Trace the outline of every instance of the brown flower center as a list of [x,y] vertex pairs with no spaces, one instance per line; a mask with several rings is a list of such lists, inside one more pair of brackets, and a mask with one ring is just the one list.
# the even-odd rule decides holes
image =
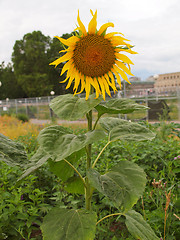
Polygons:
[[114,48],[109,40],[105,39],[103,36],[94,34],[90,34],[86,36],[81,38],[76,44],[73,53],[73,58],[75,67],[83,74],[86,76],[95,77],[99,77],[110,71],[113,66],[115,62],[115,52]]

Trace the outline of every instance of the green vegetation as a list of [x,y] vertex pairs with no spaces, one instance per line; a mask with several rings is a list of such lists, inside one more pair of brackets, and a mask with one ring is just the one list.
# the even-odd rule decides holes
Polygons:
[[[180,126],[176,124],[161,124],[148,125],[149,128],[157,133],[156,138],[149,142],[134,142],[122,141],[112,143],[111,147],[107,147],[101,156],[102,161],[97,163],[97,171],[103,174],[113,167],[113,165],[123,160],[128,160],[136,163],[143,168],[147,176],[147,183],[146,188],[142,197],[134,207],[134,210],[140,212],[153,229],[158,236],[163,238],[164,232],[165,209],[169,198],[170,202],[167,210],[166,229],[166,239],[171,240],[178,240],[180,237],[178,229],[180,224],[178,217],[180,216],[179,208],[180,204],[179,178],[180,170],[180,142],[179,140],[180,134],[179,130]],[[54,206],[60,206],[64,208],[81,208],[84,203],[84,199],[83,195],[75,193],[71,193],[71,189],[67,189],[67,182],[62,180],[58,177],[51,173],[52,166],[46,164],[38,170],[26,178],[18,185],[14,185],[17,179],[22,175],[22,171],[17,167],[10,167],[1,162],[0,175],[1,194],[0,202],[0,239],[8,239],[12,240],[21,239],[42,239],[41,232],[39,227],[43,218],[50,209]],[[112,216],[98,224],[96,235],[96,240],[111,239],[127,239],[132,240],[134,239],[127,230],[124,217]],[[99,192],[95,192],[92,200],[92,204],[98,215],[98,220],[109,214],[114,214],[116,210],[107,198]],[[17,140],[24,145],[29,155],[33,155],[37,148],[37,142],[35,137],[26,136],[22,136]],[[106,140],[94,144],[92,156],[95,159]],[[82,174],[85,162],[82,157],[78,165]],[[81,129],[76,131],[81,133],[85,130]]]
[[[64,64],[59,65],[55,70],[54,67],[49,67],[49,63],[53,61],[56,58],[59,51],[64,49],[62,44],[58,40],[54,38],[52,39],[48,36],[43,35],[41,31],[33,31],[32,33],[28,33],[24,35],[22,39],[16,41],[13,48],[12,59],[12,63],[8,63],[6,67],[3,61],[0,65],[0,77],[2,85],[0,88],[0,99],[4,99],[8,98],[10,99],[43,96],[49,96],[51,91],[55,91],[55,94],[64,94],[72,91],[72,87],[66,92],[64,84],[60,84],[58,83],[66,78],[65,74],[60,77],[60,72]],[[63,34],[61,37],[67,39],[73,34]]]

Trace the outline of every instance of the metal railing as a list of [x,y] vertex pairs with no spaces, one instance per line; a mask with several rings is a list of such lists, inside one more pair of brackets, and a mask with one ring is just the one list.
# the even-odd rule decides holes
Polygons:
[[[18,99],[12,99],[0,100],[0,115],[6,113],[18,115],[16,114],[26,114],[29,118],[44,119],[50,119],[52,116],[52,112],[49,107],[50,102],[55,96],[47,96],[45,97],[26,98]],[[172,113],[172,120],[180,120],[180,88],[175,88],[168,89],[170,88],[164,88],[164,91],[159,92],[159,90],[154,88],[148,89],[142,89],[132,90],[120,91],[115,94],[112,91],[112,97],[115,98],[125,98],[123,97],[129,98],[137,102],[148,106],[148,101],[154,101],[158,102],[160,100],[165,100],[172,110],[172,111],[176,111],[176,114]],[[148,114],[145,115],[146,119],[148,119]],[[107,99],[109,98],[107,95]],[[83,96],[85,95],[80,95]]]

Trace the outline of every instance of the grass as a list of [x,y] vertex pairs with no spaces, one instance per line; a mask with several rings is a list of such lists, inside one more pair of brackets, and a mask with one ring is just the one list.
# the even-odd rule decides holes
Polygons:
[[[97,164],[97,168],[99,172],[107,171],[116,163],[121,160],[127,160],[135,162],[143,168],[147,174],[147,181],[146,189],[142,197],[137,203],[135,207],[143,215],[159,237],[168,240],[175,240],[179,239],[179,234],[177,230],[179,225],[180,216],[178,208],[179,204],[179,189],[178,185],[179,173],[180,147],[179,149],[180,137],[179,132],[174,132],[174,125],[163,123],[153,124],[148,126],[157,133],[156,139],[150,142],[144,143],[136,143],[123,142],[113,143],[103,154],[101,164]],[[48,165],[41,168],[28,178],[23,180],[24,187],[12,190],[3,189],[3,203],[2,207],[4,216],[8,212],[8,220],[4,221],[0,221],[4,230],[7,223],[7,235],[12,228],[11,224],[17,228],[16,232],[25,234],[33,232],[33,226],[27,227],[27,223],[31,224],[40,220],[44,213],[40,209],[45,207],[49,208],[53,204],[57,203],[67,207],[74,207],[77,200],[77,195],[68,194],[63,188],[63,184],[49,171]],[[39,126],[28,123],[23,123],[14,117],[4,116],[0,118],[0,132],[12,139],[17,139],[23,143],[26,147],[26,151],[31,155],[35,152],[37,145],[36,138],[39,132],[45,125]],[[107,220],[99,226],[96,239],[100,240],[107,239],[111,239],[114,234],[118,237],[113,239],[133,239],[128,234],[121,218],[121,222],[112,218]],[[1,167],[2,174],[0,179],[3,184],[7,182],[12,185],[19,175],[19,169],[11,168],[4,164]],[[94,196],[93,202],[94,206],[102,217],[113,212],[113,207],[107,208],[107,200],[98,194]],[[83,133],[87,126],[85,122],[66,122],[60,125],[70,128],[76,133]],[[100,150],[104,146],[104,142],[102,141],[94,144],[93,153],[96,156]],[[23,218],[21,222],[17,217],[19,213],[18,207],[23,209]],[[38,204],[34,204],[31,198],[37,197]],[[152,183],[154,178],[154,183],[160,183],[160,187],[154,187]],[[43,199],[41,195],[37,196],[37,189],[42,193]],[[19,202],[14,203],[15,195]],[[10,206],[15,209],[12,215]],[[17,234],[13,240],[19,238]],[[22,195],[24,198],[24,202],[21,201]],[[29,212],[32,208],[33,204],[33,212]],[[31,180],[30,177],[38,180]],[[49,205],[44,206],[44,202]],[[101,232],[104,227],[105,232]],[[56,125],[56,122],[51,123]],[[84,165],[82,160],[81,165]],[[77,204],[82,204],[81,201]],[[23,238],[26,239],[33,239],[31,238]],[[16,177],[14,174],[17,172]]]
[[23,122],[14,117],[9,117],[11,116],[3,115],[5,116],[0,116],[0,133],[10,138],[11,139],[16,139],[21,136],[24,136],[30,134],[34,136],[37,136],[39,132],[40,128],[39,126],[31,124],[32,123],[27,122],[23,123]]

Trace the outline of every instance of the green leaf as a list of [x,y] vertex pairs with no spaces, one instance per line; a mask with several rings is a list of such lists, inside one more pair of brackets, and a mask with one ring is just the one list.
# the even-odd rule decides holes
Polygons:
[[[74,175],[74,171],[71,166],[70,166],[64,161],[55,162],[51,160],[49,160],[50,171],[51,171],[58,177],[62,180],[64,181],[68,181],[66,180]],[[78,164],[78,160],[83,156],[85,152],[84,149],[79,150],[81,151],[75,152],[65,159],[67,159],[75,168]]]
[[22,166],[22,167],[27,164],[28,161],[26,153],[24,148],[20,143],[13,141],[5,136],[1,134],[0,135],[0,160],[5,162],[7,164],[11,166]]
[[136,203],[139,198],[143,193],[145,187],[146,181],[146,176],[142,168],[141,168],[136,164],[129,161],[121,161],[116,165],[107,173],[103,175],[100,175],[96,170],[92,169],[89,170],[87,174],[88,177],[92,186],[109,198],[115,205],[118,208],[122,210],[120,211],[127,211]]
[[96,221],[97,217],[95,212],[89,212],[85,210],[62,209],[59,208],[53,208],[45,217],[42,225],[41,226],[42,231],[44,240],[51,240],[49,239],[56,240],[93,240],[95,236],[96,225]]
[[151,228],[149,224],[145,221],[141,215],[133,210],[132,210],[125,214],[126,219],[125,223],[129,231],[132,235],[134,237],[137,239],[144,240],[159,240],[159,239],[155,234],[153,230]]
[[136,103],[130,99],[125,99],[119,98],[121,99],[116,98],[114,99],[110,99],[109,101],[102,103],[101,103],[95,107],[95,108],[100,116],[106,113],[111,114],[126,114],[131,113],[138,110],[147,110],[148,108],[148,107]]
[[111,117],[108,117],[100,119],[100,123],[103,128],[108,132],[109,136],[109,141],[123,140],[130,141],[139,141],[152,140],[155,136],[155,134],[147,128],[139,124],[116,118]]
[[85,193],[84,189],[84,185],[81,179],[79,178],[81,177],[75,176],[73,177],[68,179],[67,183],[66,181],[66,186],[64,187],[64,191],[65,190],[70,193],[80,194],[84,194]]
[[68,94],[64,95],[61,95],[53,99],[50,104],[50,107],[56,114],[60,119],[71,120],[75,120],[83,118],[84,116],[85,115],[102,101],[102,98],[100,97],[97,99],[95,99],[95,94],[90,95],[88,100],[85,100],[85,98],[81,98],[77,96],[73,96],[72,94]]
[[67,158],[69,156],[73,153],[78,151],[83,148],[87,145],[99,140],[105,137],[105,133],[101,130],[96,130],[89,132],[85,134],[77,135],[72,134],[70,130],[61,126],[57,125],[53,126],[51,126],[46,128],[41,131],[38,137],[38,140],[41,146],[43,147],[44,151],[48,153],[51,157],[53,161],[60,161]]
[[32,157],[29,162],[26,166],[27,169],[26,169],[22,175],[18,180],[19,181],[33,172],[43,165],[44,163],[50,159],[50,156],[46,153],[45,153],[41,147],[40,147]]

